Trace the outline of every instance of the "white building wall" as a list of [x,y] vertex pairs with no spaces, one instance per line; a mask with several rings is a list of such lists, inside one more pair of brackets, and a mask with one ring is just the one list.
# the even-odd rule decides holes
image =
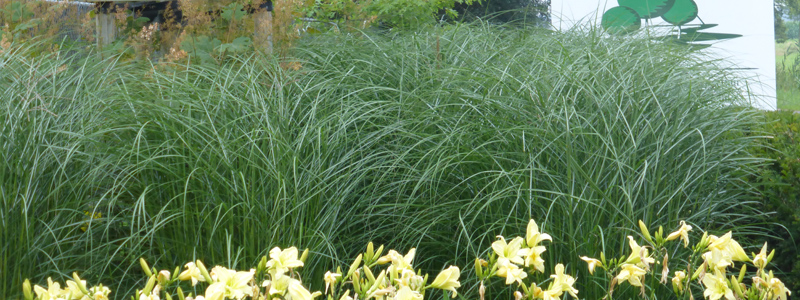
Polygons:
[[[776,92],[774,26],[773,1],[767,0],[695,0],[699,10],[698,17],[706,24],[718,24],[717,27],[705,30],[706,32],[740,34],[744,36],[732,39],[714,42],[714,45],[705,51],[710,51],[720,57],[726,58],[743,68],[753,68],[742,72],[752,78],[749,82],[749,88],[758,96],[751,100],[754,106],[762,109],[773,110],[777,109]],[[551,11],[553,26],[557,29],[565,30],[573,26],[577,23],[588,22],[599,24],[603,14],[606,10],[619,5],[616,0],[552,0]],[[654,18],[652,24],[661,25],[669,25],[659,18]],[[686,25],[701,24],[697,19]]]

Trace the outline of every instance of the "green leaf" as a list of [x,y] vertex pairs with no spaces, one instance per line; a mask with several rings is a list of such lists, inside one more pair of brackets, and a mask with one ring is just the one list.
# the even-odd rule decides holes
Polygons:
[[224,19],[230,22],[231,21],[239,20],[243,19],[246,13],[243,9],[244,8],[241,4],[234,2],[224,8],[220,16]]
[[633,9],[628,7],[618,6],[620,7],[615,7],[608,10],[602,15],[601,26],[608,31],[612,33],[626,33],[634,31],[641,27],[641,19],[637,12]]
[[743,35],[737,34],[714,33],[694,32],[688,32],[690,33],[685,33],[680,36],[680,39],[693,42],[700,41],[714,41],[741,37]]

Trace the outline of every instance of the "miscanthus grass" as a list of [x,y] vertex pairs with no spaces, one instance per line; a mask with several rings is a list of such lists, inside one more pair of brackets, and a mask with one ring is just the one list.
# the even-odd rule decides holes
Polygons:
[[[414,247],[427,254],[418,266],[471,265],[499,235],[519,235],[532,217],[555,239],[543,255],[547,262],[562,262],[580,280],[590,280],[578,256],[599,252],[624,254],[627,250],[619,234],[636,235],[636,220],[673,227],[681,220],[704,230],[733,229],[744,234],[758,229],[751,225],[759,213],[750,200],[751,189],[741,180],[760,160],[746,153],[756,136],[747,134],[758,121],[741,90],[742,80],[723,63],[685,49],[652,42],[644,37],[608,37],[596,32],[553,33],[478,24],[441,27],[417,34],[316,36],[298,43],[293,64],[260,55],[227,58],[216,63],[134,64],[107,59],[31,56],[20,50],[1,54],[2,116],[0,178],[2,248],[0,254],[0,294],[14,295],[25,277],[67,276],[74,270],[85,270],[84,279],[117,283],[118,296],[132,294],[141,277],[134,262],[141,256],[154,264],[175,265],[197,259],[230,267],[251,266],[273,246],[310,248],[314,254],[306,263],[305,272],[320,273],[356,253],[370,240],[403,251]],[[462,295],[477,295],[475,280],[466,268]],[[602,298],[603,289],[582,283],[581,297]]]

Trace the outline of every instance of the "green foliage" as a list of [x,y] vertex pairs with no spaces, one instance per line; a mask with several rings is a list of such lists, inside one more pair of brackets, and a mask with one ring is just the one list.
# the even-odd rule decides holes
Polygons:
[[[295,51],[298,61],[277,61],[269,55],[217,56],[223,40],[196,35],[184,50],[208,53],[208,58],[179,64],[121,63],[110,57],[57,55],[32,58],[22,49],[0,53],[0,216],[0,240],[14,242],[0,244],[0,293],[13,299],[25,277],[42,283],[49,274],[59,281],[76,269],[88,282],[114,282],[116,300],[142,285],[135,261],[142,256],[155,265],[177,265],[200,258],[209,265],[252,266],[272,246],[295,245],[312,251],[303,271],[318,275],[361,250],[353,248],[372,241],[402,249],[416,248],[427,257],[416,265],[424,270],[448,264],[472,265],[498,234],[519,235],[532,217],[554,238],[544,256],[548,270],[558,261],[574,271],[583,298],[600,299],[607,282],[593,283],[578,256],[602,252],[615,257],[628,252],[619,236],[632,235],[638,219],[671,228],[684,219],[699,230],[730,228],[747,235],[755,214],[741,174],[762,161],[748,154],[753,138],[745,134],[758,124],[754,111],[738,106],[744,103],[739,80],[727,67],[684,49],[654,42],[646,37],[608,37],[600,32],[543,33],[532,28],[515,30],[483,24],[438,27],[429,32],[388,36],[320,35],[301,41]],[[475,276],[465,273],[464,287],[475,287]],[[317,291],[324,287],[319,277],[308,282]],[[462,291],[467,298],[477,299],[476,288]],[[286,72],[285,63],[294,63],[300,70]],[[504,299],[502,291],[491,288],[490,293]]]
[[777,268],[785,272],[784,281],[791,290],[797,290],[800,286],[800,252],[797,247],[800,242],[800,115],[787,111],[781,112],[765,112],[767,122],[763,130],[770,138],[765,140],[766,146],[756,150],[756,155],[772,160],[760,168],[757,176],[753,178],[754,183],[758,185],[766,211],[775,211],[772,218],[779,226],[772,228],[776,237],[769,240],[770,244],[782,252],[774,258],[774,263]]
[[385,26],[407,29],[419,28],[420,26],[433,24],[442,19],[448,19],[458,17],[458,12],[453,8],[458,4],[470,5],[474,2],[481,2],[472,0],[375,0],[364,2],[360,2],[349,0],[310,0],[302,10],[305,15],[325,21],[339,22],[345,20],[356,19],[368,19],[372,17]]

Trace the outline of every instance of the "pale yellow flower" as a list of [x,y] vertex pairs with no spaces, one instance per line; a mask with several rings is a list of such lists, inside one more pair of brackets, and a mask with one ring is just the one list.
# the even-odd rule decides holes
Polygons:
[[692,230],[692,226],[688,225],[683,220],[679,222],[681,224],[678,230],[669,234],[667,238],[667,242],[668,241],[674,240],[680,237],[683,240],[685,248],[686,246],[687,248],[689,243],[688,232]]
[[717,300],[723,297],[729,300],[736,300],[733,292],[730,288],[724,274],[719,272],[720,271],[715,271],[715,274],[707,274],[703,277],[702,282],[705,287],[704,296],[710,300]]
[[523,258],[519,256],[522,244],[524,241],[521,237],[517,237],[507,243],[502,236],[497,236],[498,240],[494,242],[491,246],[495,253],[501,258],[506,259],[515,264],[520,265],[524,264]]
[[753,257],[753,263],[757,268],[762,269],[766,267],[768,254],[767,253],[767,244],[766,241],[760,252]]
[[430,287],[444,290],[448,290],[452,293],[451,298],[455,298],[457,295],[457,290],[461,285],[459,281],[460,273],[460,269],[456,266],[450,266],[450,267],[440,272],[434,280]]
[[677,290],[682,292],[684,287],[683,285],[684,279],[685,281],[686,276],[685,272],[681,271],[676,271],[673,278],[672,279],[672,283],[673,285]]
[[144,294],[144,293],[140,291],[139,298],[139,300],[160,300],[160,287],[159,285],[155,285],[150,294]]
[[616,277],[619,282],[628,281],[631,285],[641,287],[642,285],[642,281],[646,273],[646,271],[638,266],[630,263],[626,263],[621,266],[621,271]]
[[415,256],[416,248],[411,248],[408,253],[404,256],[394,250],[390,250],[384,257],[379,258],[378,263],[383,264],[390,262],[393,264],[388,268],[389,273],[396,275],[400,274],[404,270],[413,270],[413,260]]
[[506,278],[505,283],[508,285],[516,281],[518,284],[522,284],[522,279],[527,278],[527,273],[516,265],[512,263],[506,258],[499,258],[497,262],[498,266],[497,272],[496,274],[497,276]]
[[724,272],[728,267],[732,265],[732,259],[729,252],[715,248],[711,248],[711,250],[703,254],[702,257],[709,267],[713,270],[718,270]]
[[297,280],[292,280],[289,284],[285,300],[312,300],[314,297],[320,295],[317,293],[311,293]]
[[101,284],[102,285],[95,286],[89,289],[90,294],[92,300],[109,300],[108,296],[111,292],[111,290],[107,287],[106,287]]
[[294,268],[302,267],[305,264],[297,258],[299,253],[297,247],[292,247],[281,250],[279,247],[275,247],[269,251],[269,255],[271,259],[268,261],[266,266],[273,277],[277,277]]
[[591,275],[592,273],[592,276],[595,269],[597,265],[603,267],[602,262],[596,259],[587,257],[588,256],[583,256],[579,258],[583,260],[588,263],[588,269]]
[[211,270],[210,275],[215,282],[213,283],[207,288],[205,297],[210,300],[216,300],[217,295],[221,290],[225,298],[233,298],[241,300],[246,296],[252,296],[253,292],[253,288],[249,284],[255,274],[255,270],[245,271],[239,271],[228,269],[220,266],[216,266]]
[[732,233],[730,231],[721,237],[717,237],[713,235],[710,235],[709,238],[710,243],[707,247],[711,250],[716,249],[725,252],[730,256],[733,261],[749,261],[749,258],[742,248],[739,243],[732,239]]
[[635,264],[640,267],[645,269],[649,269],[649,265],[653,264],[655,262],[653,258],[649,256],[649,251],[646,247],[642,247],[634,240],[632,236],[627,236],[632,253],[627,260],[626,263]]
[[[69,294],[71,299],[82,300],[90,300],[90,299],[82,290],[79,285],[79,283],[73,280],[69,280],[66,282],[67,286],[66,292]],[[84,280],[80,280],[80,285],[84,286],[85,288],[86,284],[86,281]]]
[[541,241],[547,240],[552,241],[552,237],[548,234],[539,232],[539,228],[535,221],[532,218],[527,225],[526,236],[525,240],[528,247],[534,247],[538,245]]
[[567,292],[574,298],[578,299],[577,292],[578,294],[578,290],[573,287],[575,281],[574,277],[571,276],[564,273],[564,264],[557,264],[555,267],[555,274],[550,276],[553,280],[553,286],[558,288],[561,292]]
[[418,292],[414,291],[410,288],[406,286],[405,286],[400,289],[399,289],[395,295],[394,300],[422,300],[423,296]]
[[199,282],[204,282],[206,281],[201,272],[197,267],[194,262],[188,262],[185,266],[185,270],[179,274],[178,279],[182,281],[191,280],[193,287]]
[[536,270],[542,273],[544,272],[544,259],[540,256],[547,249],[543,246],[535,246],[530,248],[525,248],[518,251],[518,254],[524,258],[523,266],[528,267],[532,267]]
[[68,295],[69,291],[61,288],[59,283],[54,281],[48,276],[48,285],[47,289],[44,288],[38,285],[34,285],[33,289],[36,295],[36,298],[40,300],[53,300],[62,299]]
[[775,277],[772,271],[768,273],[764,273],[762,276],[764,277],[754,277],[753,279],[754,285],[758,285],[761,289],[767,291],[767,299],[774,300],[787,300],[789,295],[791,295],[791,291],[787,289],[782,281]]
[[329,287],[329,286],[333,284],[338,281],[338,280],[342,275],[338,273],[333,273],[329,271],[324,274],[325,288],[325,292],[326,294]]
[[407,269],[403,269],[399,277],[395,279],[396,283],[397,283],[397,287],[407,286],[414,290],[420,290],[424,285],[424,277],[418,275],[412,270]]

